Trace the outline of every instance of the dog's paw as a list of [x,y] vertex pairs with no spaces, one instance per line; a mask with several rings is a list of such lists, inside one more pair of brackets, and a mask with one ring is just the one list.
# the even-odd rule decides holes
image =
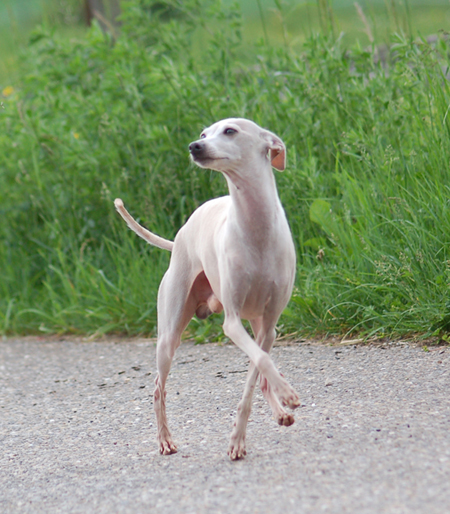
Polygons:
[[245,446],[245,438],[238,435],[233,434],[231,437],[230,444],[227,452],[231,460],[238,460],[244,458],[247,454]]
[[277,423],[282,426],[286,426],[287,427],[292,425],[295,421],[295,419],[293,415],[289,413],[285,412],[281,413],[283,414],[278,415],[277,419]]
[[228,454],[231,460],[237,460],[241,459],[245,457],[247,453],[245,447],[237,446],[230,445],[229,449],[228,450]]
[[283,379],[281,379],[285,382],[282,387],[276,389],[275,391],[281,402],[283,406],[286,406],[292,409],[295,409],[300,406],[300,402],[299,397],[295,390]]
[[160,440],[159,443],[159,450],[162,455],[168,455],[172,454],[177,453],[177,447],[173,442],[171,438],[166,438],[168,439]]
[[291,395],[286,399],[284,401],[283,405],[284,405],[294,410],[300,406],[300,400],[296,392],[294,390],[292,395]]

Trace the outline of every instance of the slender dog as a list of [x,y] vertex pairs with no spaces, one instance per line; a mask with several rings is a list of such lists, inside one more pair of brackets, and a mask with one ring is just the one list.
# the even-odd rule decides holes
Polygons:
[[[155,381],[154,404],[157,419],[159,450],[165,456],[177,451],[168,427],[165,405],[165,386],[174,354],[181,342],[181,334],[195,313],[200,319],[224,310],[224,332],[250,358],[250,366],[243,396],[239,404],[228,452],[233,461],[246,455],[245,439],[253,392],[259,375],[261,388],[278,423],[289,427],[294,421],[293,415],[285,411],[283,405],[295,410],[299,405],[298,395],[277,370],[268,354],[276,336],[275,327],[281,313],[290,299],[295,275],[295,251],[289,227],[277,191],[272,166],[281,171],[285,169],[285,146],[279,137],[248,120],[233,118],[220,121],[205,129],[198,140],[190,144],[189,148],[192,159],[198,166],[222,172],[228,183],[229,195],[208,201],[198,208],[176,235],[174,242],[156,236],[138,224],[125,209],[122,200],[115,199],[115,207],[131,229],[153,246],[172,251],[170,265],[160,284],[158,299],[157,377]],[[249,319],[256,341],[250,338],[240,319]]]

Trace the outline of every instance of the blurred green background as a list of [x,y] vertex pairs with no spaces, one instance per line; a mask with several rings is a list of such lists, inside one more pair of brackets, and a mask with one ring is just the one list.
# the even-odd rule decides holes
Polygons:
[[[371,36],[378,43],[387,42],[393,32],[400,32],[413,37],[434,35],[441,31],[448,31],[450,27],[450,2],[446,0],[361,0],[357,3],[362,9],[370,27],[370,36],[367,32],[353,0],[318,1],[286,0],[237,0],[244,18],[244,38],[253,41],[263,37],[271,44],[299,44],[314,31],[322,29],[320,12],[327,11],[331,6],[336,29],[347,42],[360,41],[363,45],[368,44]],[[13,80],[19,64],[19,55],[33,28],[40,23],[44,23],[55,31],[69,37],[83,34],[87,28],[87,10],[89,5],[103,5],[106,17],[110,19],[114,10],[114,0],[107,0],[90,2],[86,0],[2,0],[0,4],[0,86],[6,87]],[[223,4],[232,5],[232,0],[224,0]],[[280,11],[285,21],[281,22]]]
[[[257,0],[242,3],[243,19],[238,5],[212,0],[122,0],[120,18],[115,17],[119,0],[4,0],[1,4],[0,139],[0,334],[45,332],[78,333],[155,333],[157,287],[167,266],[169,254],[150,247],[128,230],[113,208],[113,198],[120,196],[136,218],[163,237],[172,238],[198,204],[227,192],[224,179],[217,174],[196,169],[188,160],[187,146],[206,125],[231,115],[250,118],[282,137],[288,149],[288,169],[276,179],[297,249],[297,278],[293,296],[277,327],[282,334],[349,333],[371,336],[423,334],[450,340],[450,115],[449,4],[406,3],[402,0],[357,4],[319,0],[309,3]],[[220,317],[193,321],[189,331],[199,342],[220,336]],[[94,4],[99,9],[89,30],[89,10]]]

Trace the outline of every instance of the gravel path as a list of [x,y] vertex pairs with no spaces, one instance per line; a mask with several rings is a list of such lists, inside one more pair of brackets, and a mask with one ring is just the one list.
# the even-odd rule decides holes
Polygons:
[[8,513],[210,513],[303,513],[444,514],[450,511],[450,348],[433,348],[428,352],[405,345],[342,347],[303,343],[277,346],[272,353],[278,367],[299,392],[303,405],[296,413],[296,423],[291,427],[277,427],[259,390],[255,396],[247,437],[248,456],[244,461],[230,462],[226,454],[231,425],[242,390],[248,363],[243,353],[231,344],[194,345],[187,342],[177,351],[168,385],[168,417],[180,453],[165,458],[157,453],[151,395],[155,370],[155,342],[148,340],[117,342],[50,341],[43,339],[7,339],[0,343],[0,513]]

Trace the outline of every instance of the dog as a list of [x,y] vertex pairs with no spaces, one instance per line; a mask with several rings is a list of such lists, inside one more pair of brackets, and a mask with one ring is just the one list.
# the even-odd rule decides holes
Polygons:
[[[275,327],[280,315],[290,299],[294,282],[296,257],[290,229],[278,195],[272,167],[283,172],[286,164],[286,150],[283,141],[273,133],[246,119],[230,118],[218,122],[203,131],[199,139],[189,145],[190,158],[199,167],[222,172],[228,184],[229,195],[210,200],[196,209],[172,242],[155,235],[137,223],[126,210],[121,199],[115,199],[115,207],[130,228],[150,244],[172,252],[169,267],[160,284],[158,295],[157,377],[155,381],[154,405],[157,421],[159,451],[165,455],[176,453],[177,449],[168,427],[165,404],[165,387],[174,354],[181,342],[181,335],[195,313],[200,319],[224,310],[223,332],[249,356],[250,364],[244,394],[238,406],[237,415],[231,436],[228,454],[233,461],[246,456],[246,429],[251,409],[252,396],[259,374],[261,389],[278,423],[287,427],[293,423],[295,418],[282,407],[294,409],[300,405],[298,394],[277,370],[269,354],[276,336]],[[245,330],[241,319],[249,320],[255,340]]]

